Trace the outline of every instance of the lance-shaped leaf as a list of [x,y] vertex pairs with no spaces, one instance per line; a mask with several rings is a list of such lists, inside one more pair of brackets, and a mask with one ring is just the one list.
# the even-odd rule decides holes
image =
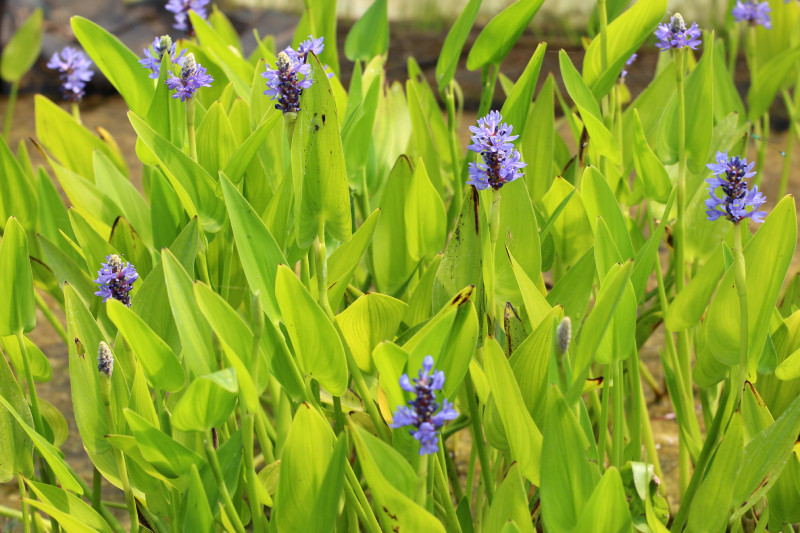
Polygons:
[[309,89],[305,89],[301,98],[301,110],[298,114],[292,146],[292,166],[295,189],[295,205],[296,237],[299,246],[306,247],[310,245],[323,226],[332,237],[342,241],[349,241],[351,234],[350,203],[346,169],[336,105],[330,81],[316,56],[311,53],[308,62],[311,66],[313,83]]
[[9,148],[4,138],[0,138],[0,172],[4,176],[0,183],[0,224],[11,215],[18,217],[20,224],[32,234],[36,227],[38,207],[37,195],[31,183],[30,177],[26,176],[22,167]]
[[295,274],[285,266],[279,266],[276,282],[276,295],[282,316],[289,333],[301,371],[315,379],[332,395],[339,396],[345,392],[348,379],[347,365],[342,342],[333,325],[322,309],[312,298]]
[[202,464],[202,457],[173,439],[130,409],[124,409],[125,418],[136,440],[137,445],[148,462],[163,475],[173,478],[187,474],[192,464],[197,465]]
[[352,61],[360,60],[366,61],[377,55],[386,53],[389,46],[388,0],[375,0],[372,4],[356,22],[351,29],[347,36],[344,49],[346,57]]
[[280,316],[275,295],[275,278],[279,264],[285,264],[286,260],[272,235],[254,210],[222,172],[220,179],[239,255],[245,275],[253,292],[259,292],[263,310],[274,320],[278,320]]
[[39,56],[41,50],[43,31],[42,21],[44,12],[40,6],[32,12],[28,17],[18,28],[14,34],[7,42],[2,52],[0,60],[0,76],[9,83],[18,82],[33,65]]
[[530,21],[544,2],[544,0],[518,0],[495,16],[482,30],[471,49],[467,61],[467,69],[474,70],[490,64],[499,64],[512,48]]
[[458,63],[464,46],[472,26],[478,13],[482,0],[469,0],[448,33],[443,44],[436,66],[436,79],[440,90],[451,82],[455,74]]
[[238,393],[238,387],[235,370],[229,368],[202,376],[196,379],[190,384],[173,409],[172,420],[173,426],[183,431],[208,431],[213,428],[221,426],[228,418],[233,411]]
[[366,372],[374,371],[374,364],[371,356],[373,348],[381,341],[393,339],[407,306],[404,302],[379,293],[369,293],[362,296],[336,317],[337,321],[359,367]]
[[4,234],[0,246],[0,336],[9,336],[32,331],[36,324],[36,316],[33,281],[26,234],[21,224],[14,217],[10,217],[6,222]]
[[180,390],[184,383],[184,372],[176,356],[167,344],[132,310],[116,300],[107,301],[107,311],[109,316],[133,350],[145,373],[152,387],[166,391],[173,392]]
[[[33,442],[8,411],[0,409],[0,482],[5,483],[13,480],[17,473],[21,473],[25,476],[33,476]],[[0,353],[0,396],[4,397],[28,425],[33,426],[33,419],[27,402],[4,357]]]

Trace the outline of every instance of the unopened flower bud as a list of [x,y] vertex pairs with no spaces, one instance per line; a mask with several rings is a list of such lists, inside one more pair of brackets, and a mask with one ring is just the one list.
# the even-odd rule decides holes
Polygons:
[[158,44],[154,46],[157,52],[162,55],[169,50],[172,46],[172,38],[168,35],[162,35],[158,40]]
[[557,328],[557,348],[560,354],[563,354],[567,352],[571,339],[571,319],[566,315]]
[[106,376],[110,378],[113,372],[114,362],[114,358],[110,348],[106,342],[102,341],[99,344],[97,361],[98,365],[98,371]]

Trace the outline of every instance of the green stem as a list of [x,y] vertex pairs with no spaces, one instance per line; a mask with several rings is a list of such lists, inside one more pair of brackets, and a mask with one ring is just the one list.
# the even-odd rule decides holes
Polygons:
[[19,80],[12,83],[7,103],[6,113],[4,122],[3,135],[7,142],[9,142],[9,136],[12,123],[15,105],[17,98],[19,86]]
[[491,468],[485,443],[483,434],[481,418],[476,398],[476,391],[472,381],[469,371],[465,374],[465,384],[468,403],[472,425],[473,443],[477,450],[481,468],[481,475],[484,482],[487,501],[490,505],[494,496],[494,486],[491,477]]
[[68,335],[66,330],[39,293],[38,291],[34,291],[34,296],[36,304],[42,313],[65,344],[68,344]]
[[[460,163],[460,146],[458,140],[456,129],[455,94],[454,93],[454,84],[453,80],[445,90],[445,102],[448,119],[449,140],[453,175],[453,183],[454,191],[449,212],[454,215],[460,212],[461,203],[463,195],[464,181],[462,178],[462,171]],[[451,221],[448,219],[448,228]]]
[[355,508],[357,512],[360,509],[359,517],[365,527],[371,532],[380,532],[381,528],[364,493],[360,483],[356,477],[351,465],[349,461],[345,461],[345,466],[346,484],[352,491],[358,504]]
[[601,71],[604,72],[608,69],[607,35],[608,19],[607,13],[606,0],[598,0],[597,5],[600,25],[601,61]]
[[27,489],[25,485],[24,479],[21,473],[17,473],[21,501],[22,499],[22,513],[23,529],[24,533],[30,533],[31,529],[30,522],[30,508],[26,500],[27,498]]
[[[112,448],[115,461],[117,465],[131,524],[130,533],[135,533],[139,531],[138,513],[135,500],[128,476],[124,453],[120,450],[116,448]],[[114,418],[111,406],[111,377],[103,373],[99,374],[102,400],[105,407],[108,426],[110,432],[115,432]]]
[[255,431],[265,460],[267,464],[271,463],[275,461],[272,439],[269,434],[269,422],[263,409],[258,409],[258,411],[255,415]]
[[37,394],[28,359],[27,349],[23,334],[20,330],[16,335],[20,352],[23,362],[24,371],[31,405],[31,410],[34,422],[36,432],[41,435],[45,434]]
[[327,286],[327,255],[325,242],[324,219],[320,218],[318,230],[318,234],[313,243],[315,259],[318,296],[319,305],[323,308],[329,316],[333,315],[328,299]]
[[198,161],[195,125],[196,112],[195,103],[193,98],[189,98],[186,102],[186,109],[187,129],[190,152],[190,156],[194,161]]
[[716,447],[717,443],[717,439],[724,418],[727,418],[728,407],[730,394],[730,387],[724,387],[723,396],[720,400],[718,408],[711,426],[708,431],[705,441],[696,465],[695,470],[684,496],[681,501],[681,505],[670,530],[673,533],[677,533],[681,531],[688,516],[692,502],[701,481],[704,477],[704,472],[713,451]]
[[487,272],[484,273],[486,279],[484,280],[487,296],[488,333],[490,337],[494,337],[496,333],[496,321],[495,284],[495,253],[499,234],[500,218],[501,194],[500,189],[493,189],[492,194],[492,202],[490,210],[489,232],[490,238],[490,242],[489,251],[487,259]]
[[442,447],[439,452],[441,462],[443,460],[446,467],[447,475],[453,488],[454,496],[456,501],[460,501],[464,495],[453,460],[449,453]]
[[78,124],[82,124],[82,121],[80,115],[79,106],[77,102],[73,102],[71,105],[71,110],[73,118],[75,119]]
[[257,487],[258,480],[255,472],[253,456],[254,428],[254,414],[250,413],[246,413],[243,417],[242,430],[242,442],[244,453],[244,457],[247,494],[250,506],[254,532],[266,532],[267,528],[261,503],[258,496]]
[[746,270],[745,262],[742,245],[742,232],[747,230],[746,220],[744,225],[740,227],[737,225],[734,229],[734,246],[733,250],[734,258],[734,279],[739,299],[740,315],[740,355],[739,360],[738,383],[736,391],[736,401],[734,405],[739,406],[741,399],[745,380],[747,373],[748,351],[748,312],[747,303]]
[[428,494],[427,486],[429,463],[429,455],[420,455],[417,471],[415,501],[423,508],[427,508]]
[[[443,472],[443,466],[439,459],[438,455],[435,455],[434,466],[434,478],[436,486],[438,490],[439,497],[442,502],[444,508],[446,525],[449,532],[461,533],[462,531],[450,494],[448,484]],[[445,444],[440,440],[440,452]]]
[[215,450],[212,445],[212,436],[209,430],[206,436],[205,443],[205,447],[206,455],[216,481],[223,503],[225,511],[230,521],[237,533],[245,533],[244,527],[234,505],[224,480]]
[[[597,460],[601,470],[605,470],[607,432],[609,415],[610,389],[611,376],[607,375],[603,381],[602,398],[599,424],[598,431],[598,453]],[[610,373],[610,368],[606,366],[607,373]]]
[[91,500],[92,504],[92,508],[99,512],[102,501],[102,477],[99,471],[96,467],[93,467],[93,480]]
[[616,361],[609,364],[612,375],[612,386],[613,424],[612,443],[611,464],[619,469],[622,465],[623,461],[625,424],[624,415],[624,387],[622,365],[623,361]]
[[789,112],[791,125],[787,137],[787,141],[784,153],[784,158],[783,165],[778,192],[778,199],[782,198],[786,193],[789,175],[791,168],[792,150],[795,138],[795,129],[797,122],[793,107],[787,91],[783,90],[783,95],[784,101]]

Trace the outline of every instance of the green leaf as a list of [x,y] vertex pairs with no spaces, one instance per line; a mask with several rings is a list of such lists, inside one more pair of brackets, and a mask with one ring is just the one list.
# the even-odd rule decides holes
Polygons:
[[347,365],[343,346],[340,338],[331,322],[320,307],[312,298],[295,274],[285,266],[279,266],[276,282],[276,294],[281,313],[292,342],[299,366],[304,373],[318,381],[322,387],[335,396],[340,396],[345,392],[348,379]]
[[554,78],[549,74],[538,92],[536,99],[532,107],[524,130],[518,129],[522,134],[519,145],[524,160],[528,163],[525,174],[525,179],[528,190],[532,199],[537,206],[541,205],[542,198],[549,188],[556,172],[554,166],[555,139],[556,135],[554,113]]
[[597,531],[614,532],[634,532],[627,498],[619,471],[615,467],[607,469],[595,488],[585,505],[575,531],[589,533]]
[[444,204],[429,179],[423,159],[419,157],[405,195],[404,221],[406,228],[407,248],[413,260],[420,261],[440,251],[444,246],[446,238],[446,216]]
[[328,298],[332,309],[337,309],[349,283],[363,255],[371,241],[381,214],[381,210],[377,209],[366,219],[353,235],[352,239],[338,247],[328,258]]
[[358,366],[365,372],[374,372],[374,365],[371,355],[375,346],[382,341],[393,339],[407,306],[404,302],[379,293],[368,293],[360,297],[335,318]]
[[588,218],[591,224],[601,216],[607,225],[616,247],[620,254],[622,259],[634,259],[634,252],[625,218],[606,179],[595,166],[587,166],[583,174],[581,182],[581,192]]
[[774,423],[753,437],[746,446],[744,452],[744,458],[733,491],[733,503],[737,506],[751,498],[755,491],[765,491],[776,482],[788,459],[796,460],[791,452],[800,429],[800,398],[798,396]]
[[[0,482],[5,483],[13,480],[17,473],[21,473],[25,476],[32,476],[34,472],[33,461],[33,442],[23,429],[7,410],[1,410],[0,415]],[[33,426],[33,419],[27,402],[4,357],[0,354],[0,396],[6,399],[11,407],[28,425]]]
[[[28,502],[53,516],[67,532],[85,532],[87,527],[95,531],[106,533],[111,533],[112,529],[103,517],[93,508],[76,496],[59,487],[31,480],[26,480],[28,485],[41,502],[32,500]],[[46,504],[39,508],[41,503]]]
[[233,183],[240,183],[244,177],[248,167],[253,161],[258,150],[265,142],[267,137],[278,123],[278,118],[282,115],[279,113],[270,113],[241,144],[232,155],[224,167],[224,174],[229,177]]
[[6,222],[0,250],[0,336],[9,336],[32,331],[36,324],[36,314],[32,273],[29,257],[28,243],[25,231],[16,218],[12,216]]
[[[559,176],[553,182],[552,186],[542,200],[546,215],[552,221],[552,225],[548,224],[541,230],[545,232],[547,226],[551,227],[555,242],[555,250],[564,266],[573,266],[593,244],[592,227],[587,215],[582,198],[572,185]],[[565,205],[557,216],[558,209],[565,200]]]
[[435,313],[456,294],[468,285],[473,285],[478,291],[476,296],[478,317],[483,316],[483,253],[484,243],[487,239],[486,231],[487,225],[484,209],[480,205],[480,197],[475,187],[469,187],[466,192],[461,211],[455,224],[455,228],[446,248],[434,280],[432,296],[433,300],[432,308]]
[[0,183],[0,221],[4,221],[11,215],[18,217],[20,223],[30,234],[34,234],[37,224],[38,204],[36,192],[31,183],[32,176],[26,176],[25,172],[10,150],[4,138],[0,138],[0,172],[4,176]]
[[553,334],[557,324],[561,319],[560,310],[556,308],[551,311],[549,315],[542,320],[539,325],[514,351],[508,361],[520,390],[524,404],[538,427],[543,427],[547,413],[547,392],[548,388],[551,357],[554,349]]
[[351,236],[350,203],[345,164],[336,105],[331,85],[318,59],[312,53],[308,62],[311,66],[313,82],[311,88],[304,90],[301,99],[301,110],[298,114],[292,146],[292,166],[295,189],[295,204],[296,237],[299,247],[308,247],[323,227],[337,240],[348,241]]
[[230,46],[223,35],[214,28],[202,17],[196,12],[190,10],[188,14],[192,25],[202,46],[202,49],[225,74],[232,84],[237,96],[246,100],[250,100],[250,84],[253,68],[242,56],[240,50]]
[[191,382],[173,409],[171,421],[174,427],[183,431],[199,431],[204,432],[223,425],[232,412],[235,405],[238,393],[238,387],[235,370],[228,368],[198,378]]
[[210,373],[216,364],[210,327],[197,306],[194,294],[193,281],[189,275],[172,253],[167,250],[162,250],[162,262],[165,284],[181,343],[183,359],[191,378]]
[[187,487],[181,502],[181,523],[183,526],[182,532],[186,533],[212,533],[215,529],[214,524],[214,520],[204,488],[196,465],[192,465],[188,476]]
[[664,166],[649,146],[639,116],[638,109],[633,108],[634,124],[634,145],[633,154],[636,171],[644,184],[645,194],[647,199],[660,202],[665,202],[669,196],[672,186],[669,176]]
[[468,0],[467,4],[461,12],[446,36],[443,46],[438,58],[435,72],[436,78],[440,91],[453,80],[462,51],[478,13],[482,0]]
[[97,188],[109,197],[115,206],[119,206],[119,212],[131,223],[138,233],[149,247],[153,247],[153,239],[150,215],[150,208],[145,200],[133,184],[116,168],[111,160],[106,155],[99,151],[95,151],[93,161]]
[[170,478],[174,478],[185,475],[189,472],[191,465],[202,465],[203,458],[197,454],[176,441],[130,409],[124,409],[125,418],[136,440],[137,445],[148,462],[163,475]]
[[198,163],[211,175],[224,168],[237,148],[237,144],[232,127],[220,101],[216,101],[205,113],[197,128],[196,136]]
[[529,481],[537,486],[541,485],[540,481],[542,444],[542,435],[527,410],[519,408],[524,404],[522,395],[511,368],[499,344],[493,340],[487,340],[484,350],[485,360],[484,364],[487,378],[509,440],[512,456],[519,465],[521,472]]
[[343,489],[345,464],[347,460],[347,437],[342,433],[337,440],[326,471],[313,505],[314,513],[311,514],[311,519],[305,531],[307,533],[330,533],[334,531],[339,510],[339,504]]
[[[608,25],[605,35],[608,39],[608,43],[604,43],[603,34],[598,34],[592,41],[587,49],[583,64],[583,77],[587,85],[591,87],[594,94],[599,98],[609,92],[616,82],[625,63],[629,58],[653,32],[666,13],[667,7],[667,0],[642,0],[637,2]],[[607,67],[603,72],[601,55],[604,46],[607,54]]]
[[367,61],[375,56],[384,54],[388,51],[389,41],[388,0],[375,0],[372,4],[356,22],[352,27],[346,38],[344,47],[345,55],[349,60],[354,62],[358,60]]
[[72,491],[80,495],[83,491],[80,485],[76,480],[73,472],[61,457],[60,451],[51,444],[42,436],[34,430],[32,426],[18,413],[13,405],[4,397],[0,394],[0,402],[33,442],[38,454],[45,460],[55,475],[62,487]]
[[591,465],[587,459],[587,443],[585,435],[560,392],[555,387],[551,387],[548,402],[548,414],[545,425],[541,461],[542,469],[541,498],[543,519],[548,530],[557,533],[575,531],[582,512],[590,498],[599,478],[596,467]]
[[144,70],[138,62],[139,58],[137,54],[128,49],[119,39],[95,23],[79,16],[74,16],[70,19],[72,30],[84,49],[115,88],[125,100],[129,108],[136,114],[144,115],[149,107],[154,90],[152,82],[145,74]]
[[309,503],[316,501],[319,496],[328,467],[332,459],[334,443],[334,435],[327,421],[307,403],[301,403],[298,408],[284,444],[280,467],[280,475],[274,510],[273,522],[280,531],[304,531],[312,522],[313,513],[309,511]]
[[527,493],[520,472],[519,464],[515,464],[508,470],[502,483],[496,492],[484,524],[487,531],[501,531],[506,523],[514,523],[517,527],[517,531],[528,533],[535,533],[528,508]]
[[[53,373],[51,365],[45,354],[28,338],[23,336],[31,375],[36,381],[43,382],[50,382]],[[21,376],[24,368],[23,356],[20,351],[19,342],[15,336],[9,336],[7,337],[0,337],[0,344],[8,356],[14,369]]]
[[[760,355],[768,330],[769,322],[795,249],[797,237],[797,225],[794,200],[790,195],[782,199],[744,248],[744,256],[748,274],[746,283],[747,287],[749,353]],[[730,320],[730,316],[738,316],[739,300],[733,281],[735,269],[730,269],[725,275],[707,313],[704,327],[708,328],[712,351],[718,360],[730,366],[737,364],[739,360],[739,320]]]
[[118,301],[111,299],[106,303],[108,315],[132,349],[143,369],[151,386],[157,389],[172,392],[178,391],[183,387],[185,379],[184,372],[176,356],[167,344],[133,311]]
[[699,325],[711,298],[721,278],[727,269],[724,263],[722,246],[720,246],[701,267],[686,287],[677,295],[668,308],[665,318],[666,325],[669,330],[674,332],[681,331]]
[[0,58],[0,76],[9,83],[19,82],[24,75],[33,66],[41,51],[43,32],[42,22],[43,18],[43,9],[39,7],[33,11],[6,43]]
[[567,91],[577,107],[589,136],[590,144],[596,148],[597,152],[608,158],[611,163],[617,165],[621,163],[620,147],[614,137],[604,123],[598,102],[590,89],[575,68],[565,50],[560,50],[559,55],[560,69]]
[[689,531],[720,531],[725,529],[732,504],[734,484],[742,463],[744,451],[744,442],[743,427],[741,415],[735,414],[715,454],[712,462],[699,487],[690,509],[687,526]]
[[206,172],[201,166],[150,127],[147,123],[131,110],[128,117],[134,129],[139,137],[157,156],[162,169],[175,190],[189,216],[199,215],[200,221],[203,229],[209,232],[216,232],[222,227],[225,217],[225,209],[224,202],[215,193],[217,185],[211,175]]
[[413,470],[397,451],[359,427],[354,425],[354,431],[349,432],[355,443],[356,451],[368,485],[376,503],[377,517],[385,530],[390,531],[395,527],[402,531],[424,531],[430,533],[444,533],[445,530],[440,522],[431,514],[412,500],[408,495],[410,483],[416,483]]
[[792,67],[800,56],[800,46],[796,46],[789,49],[783,50],[778,54],[770,58],[766,63],[758,65],[758,75],[754,79],[747,96],[748,108],[748,120],[754,122],[760,119],[764,113],[768,110],[778,91],[792,71]]
[[443,198],[445,193],[445,186],[440,167],[441,159],[445,156],[440,150],[446,150],[446,146],[437,145],[436,138],[432,130],[432,119],[424,107],[424,90],[427,86],[417,82],[413,78],[406,81],[406,89],[408,101],[408,109],[411,120],[412,132],[409,149],[413,150],[412,157],[418,154],[425,163],[432,184]]
[[272,320],[278,320],[280,316],[275,295],[275,279],[279,264],[285,264],[286,260],[274,239],[258,215],[231,183],[223,173],[220,179],[227,209],[229,214],[238,253],[249,284],[253,292],[259,292],[262,308]]
[[517,132],[524,132],[526,123],[542,63],[546,49],[546,43],[540,43],[531,57],[525,69],[513,87],[501,110],[501,114],[506,122],[514,127]]
[[467,69],[474,70],[491,64],[498,65],[502,61],[511,49],[545,0],[517,0],[489,21],[478,36],[470,51],[467,61]]

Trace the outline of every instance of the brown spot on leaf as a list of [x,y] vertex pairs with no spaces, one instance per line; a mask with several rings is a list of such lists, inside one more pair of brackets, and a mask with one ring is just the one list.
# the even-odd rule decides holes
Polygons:
[[474,219],[475,229],[475,233],[478,234],[480,233],[479,224],[479,202],[480,204],[479,195],[477,189],[473,186],[471,186],[472,197],[473,203]]
[[323,125],[325,125],[326,121],[326,115],[324,114],[322,114],[321,117]]

